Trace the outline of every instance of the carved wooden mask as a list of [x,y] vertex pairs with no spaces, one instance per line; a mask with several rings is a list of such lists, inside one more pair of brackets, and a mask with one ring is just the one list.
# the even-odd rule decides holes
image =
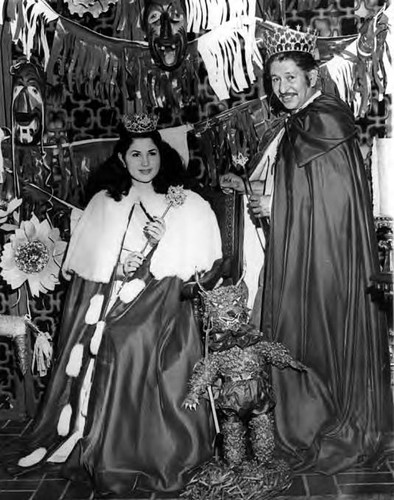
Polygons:
[[13,104],[12,108],[15,137],[16,142],[22,144],[34,145],[40,143],[42,132],[42,123],[44,110],[43,99],[43,79],[39,69],[33,63],[23,62],[15,65],[11,71],[13,75]]
[[147,0],[145,4],[145,8],[142,22],[149,44],[151,55],[157,66],[167,71],[172,71],[180,66],[186,54],[187,44],[187,23],[185,6],[182,0]]

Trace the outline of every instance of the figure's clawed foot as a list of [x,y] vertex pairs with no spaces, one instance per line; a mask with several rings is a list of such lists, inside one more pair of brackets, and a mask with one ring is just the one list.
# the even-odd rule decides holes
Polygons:
[[188,410],[191,410],[196,411],[197,407],[199,403],[198,400],[192,399],[193,398],[188,398],[183,402],[182,407],[183,407]]

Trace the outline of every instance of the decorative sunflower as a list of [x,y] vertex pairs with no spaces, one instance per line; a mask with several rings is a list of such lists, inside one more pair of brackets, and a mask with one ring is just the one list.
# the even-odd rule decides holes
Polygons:
[[38,296],[40,292],[45,293],[54,289],[59,282],[59,271],[67,243],[61,240],[59,229],[51,227],[47,220],[40,222],[34,213],[29,221],[23,221],[20,226],[10,238],[10,242],[5,244],[0,262],[1,275],[14,290],[18,288],[27,280],[32,296]]

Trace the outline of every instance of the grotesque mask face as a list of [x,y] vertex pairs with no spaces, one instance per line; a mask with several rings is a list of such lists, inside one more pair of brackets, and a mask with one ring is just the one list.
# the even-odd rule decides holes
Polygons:
[[247,303],[248,291],[245,284],[242,280],[238,285],[232,285],[216,288],[212,290],[203,292],[202,297],[204,308],[204,315],[209,318],[212,329],[212,333],[222,332],[228,330],[235,330],[239,328],[241,324],[246,323],[248,319],[248,312]]
[[18,143],[33,145],[40,142],[42,130],[43,104],[43,100],[42,91],[43,85],[39,70],[33,64],[27,63],[23,63],[20,65],[16,65],[12,70],[14,75],[13,84],[13,117],[15,129],[15,138]]
[[187,45],[187,36],[186,32],[187,24],[185,9],[181,0],[147,0],[143,20],[143,26],[147,36],[152,57],[156,64],[161,68],[167,71],[172,71],[180,66],[185,56]]

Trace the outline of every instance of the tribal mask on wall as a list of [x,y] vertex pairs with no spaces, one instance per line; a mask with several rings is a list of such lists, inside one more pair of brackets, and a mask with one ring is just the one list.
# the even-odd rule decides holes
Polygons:
[[146,34],[149,44],[151,55],[157,66],[167,71],[172,71],[180,66],[185,57],[187,46],[187,26],[186,11],[182,0],[146,0],[145,5],[142,22],[142,26]]
[[43,97],[43,91],[44,87],[43,78],[38,67],[31,63],[23,61],[10,68],[13,75],[13,88],[12,107],[13,123],[16,143],[34,145],[40,142],[42,134],[42,126],[44,110]]

